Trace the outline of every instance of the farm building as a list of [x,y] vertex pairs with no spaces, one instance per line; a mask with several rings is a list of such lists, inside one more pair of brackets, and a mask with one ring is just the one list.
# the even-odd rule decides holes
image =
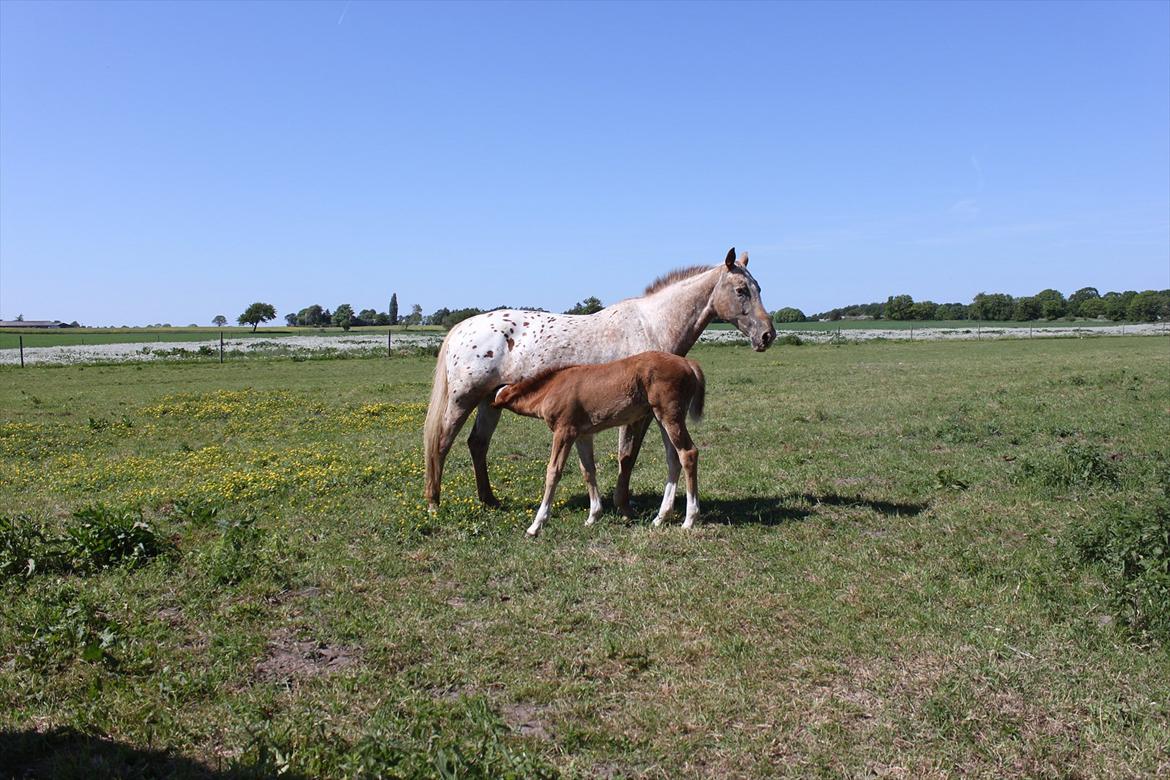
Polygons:
[[61,328],[74,327],[69,324],[56,320],[50,321],[24,320],[8,321],[0,320],[0,328]]

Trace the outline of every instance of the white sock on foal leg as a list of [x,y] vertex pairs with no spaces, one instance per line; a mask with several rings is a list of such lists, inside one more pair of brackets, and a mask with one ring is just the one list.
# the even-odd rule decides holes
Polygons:
[[659,512],[655,519],[651,522],[654,527],[661,526],[672,511],[676,493],[677,482],[677,478],[674,480],[668,480],[665,486],[663,497]]

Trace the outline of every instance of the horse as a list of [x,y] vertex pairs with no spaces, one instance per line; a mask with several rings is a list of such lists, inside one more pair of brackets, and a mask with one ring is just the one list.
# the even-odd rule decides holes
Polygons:
[[536,538],[549,515],[555,491],[571,447],[576,444],[582,471],[591,504],[585,525],[592,525],[601,514],[601,500],[597,485],[593,449],[593,435],[601,430],[633,423],[653,413],[668,440],[667,452],[668,474],[661,507],[652,525],[660,526],[673,508],[679,473],[685,471],[687,507],[683,528],[691,528],[698,517],[697,478],[698,453],[686,427],[686,417],[701,420],[705,396],[705,378],[698,362],[664,352],[650,351],[604,364],[576,366],[546,372],[520,382],[501,387],[491,404],[492,409],[508,409],[521,415],[543,419],[553,432],[553,442],[546,474],[543,500],[526,534]]
[[[496,390],[502,385],[517,382],[547,370],[580,364],[598,364],[652,350],[685,355],[716,316],[734,324],[760,353],[775,340],[775,327],[760,298],[760,287],[747,268],[748,258],[746,251],[737,262],[734,246],[719,265],[682,267],[657,278],[638,298],[626,299],[590,315],[568,315],[516,310],[497,310],[465,319],[450,330],[439,351],[424,429],[425,498],[431,511],[438,511],[443,465],[455,438],[473,410],[479,409],[468,440],[480,502],[488,506],[499,506],[487,475],[487,451],[502,411],[490,406]],[[651,418],[647,417],[619,427],[619,472],[613,502],[622,514],[629,516],[629,484],[631,472]]]

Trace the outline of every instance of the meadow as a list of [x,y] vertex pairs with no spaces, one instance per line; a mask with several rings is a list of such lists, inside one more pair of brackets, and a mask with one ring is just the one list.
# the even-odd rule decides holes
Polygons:
[[[449,462],[439,515],[423,506],[420,435],[434,358],[423,355],[337,360],[282,359],[0,369],[0,774],[39,777],[384,777],[1145,776],[1170,773],[1170,578],[1167,495],[1170,488],[1170,351],[1163,337],[776,346],[762,355],[734,345],[700,345],[692,353],[708,375],[706,419],[691,428],[700,450],[701,527],[650,529],[666,468],[656,434],[649,436],[634,477],[636,518],[607,515],[587,529],[585,490],[573,466],[539,540],[522,536],[538,501],[550,436],[540,421],[504,416],[489,457],[501,510],[479,507],[463,434]],[[598,436],[599,479],[608,500],[615,472],[615,434]]]
[[339,327],[320,328],[300,327],[260,327],[254,333],[251,327],[157,327],[36,329],[32,328],[6,328],[0,331],[0,349],[13,349],[18,347],[22,339],[25,347],[77,346],[101,344],[146,343],[168,343],[216,340],[222,335],[226,338],[272,338],[294,335],[341,335],[346,333],[357,335],[396,333],[442,333],[442,328],[435,326],[368,326],[346,330]]

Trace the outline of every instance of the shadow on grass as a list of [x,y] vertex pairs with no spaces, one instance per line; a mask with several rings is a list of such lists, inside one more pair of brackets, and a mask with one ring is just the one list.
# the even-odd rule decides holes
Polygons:
[[[887,517],[914,517],[929,507],[929,503],[897,502],[869,499],[859,496],[845,496],[834,493],[818,494],[804,493],[770,497],[758,497],[727,499],[723,498],[704,498],[700,492],[701,521],[706,524],[774,526],[800,521],[816,513],[819,505],[872,511]],[[654,517],[661,500],[661,494],[640,493],[631,496],[636,522]],[[588,500],[586,495],[574,495],[566,504],[566,508],[575,511],[588,511]],[[680,494],[676,498],[676,515],[682,512],[685,499],[680,485]],[[606,513],[612,513],[612,505],[606,502]]]
[[[44,733],[33,730],[17,731],[0,731],[0,778],[38,779],[77,778],[165,778],[211,780],[240,780],[272,776],[274,768],[251,767],[219,769],[165,750],[145,749],[86,734],[73,728],[61,727]],[[298,780],[302,776],[286,773],[280,777]]]

